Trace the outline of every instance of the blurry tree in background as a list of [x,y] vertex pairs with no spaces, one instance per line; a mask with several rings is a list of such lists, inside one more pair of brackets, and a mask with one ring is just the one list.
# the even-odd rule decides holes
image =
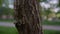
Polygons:
[[[40,4],[43,10],[42,10],[44,16],[46,16],[46,19],[48,17],[48,20],[50,16],[51,18],[56,18],[56,14],[59,11],[59,4],[58,3],[60,3],[60,0],[41,0]],[[53,15],[53,17],[52,16]],[[59,1],[59,2],[58,2]],[[44,4],[44,5],[43,5]],[[58,8],[58,9],[57,8]],[[50,15],[51,14],[51,15]],[[53,14],[54,14],[54,15]],[[48,15],[48,16],[47,16]],[[55,16],[54,16],[55,15]]]
[[60,9],[56,14],[58,16],[56,16],[59,20],[60,18]]
[[52,12],[50,9],[50,8],[47,10],[45,10],[45,14],[48,20],[49,17],[49,14],[53,13]]
[[10,19],[8,18],[12,15],[13,17],[13,12],[14,10],[10,8],[9,7],[9,0],[0,0],[0,18],[1,20],[2,16],[6,16],[6,19]]
[[2,15],[1,15],[3,11],[2,10],[1,8],[3,3],[3,0],[0,0],[0,19]]
[[[11,14],[13,16],[13,12],[15,11],[12,9],[12,7],[9,7],[10,5],[13,5],[13,2],[14,0],[0,0],[0,18],[1,18],[1,16],[5,15],[7,17],[7,20],[10,17]],[[54,9],[59,7],[59,4],[57,4],[56,3],[54,4],[54,3],[51,3],[51,1],[53,1],[53,0],[38,0],[41,3],[49,4],[50,5],[50,7],[46,9],[46,7],[44,7],[45,5],[44,6],[41,6],[43,10],[41,14],[43,14],[44,16],[46,16],[46,19],[48,14],[47,13],[51,14],[51,12],[54,13],[54,12],[52,12],[50,9]],[[59,0],[59,3],[60,3],[60,0]],[[42,5],[42,4],[39,4]],[[46,5],[46,6],[49,7]],[[49,8],[51,8],[49,9]],[[58,0],[57,1],[58,1]],[[6,10],[5,10],[6,9]],[[50,11],[51,11],[51,12]]]
[[4,1],[5,0],[0,0],[0,7],[2,7],[2,5]]

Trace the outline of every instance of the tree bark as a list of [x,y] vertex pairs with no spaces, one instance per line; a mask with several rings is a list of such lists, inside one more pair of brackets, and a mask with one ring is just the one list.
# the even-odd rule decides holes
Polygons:
[[15,0],[14,3],[15,17],[14,15],[15,18],[14,19],[16,20],[15,25],[19,33],[20,34],[42,34],[42,29],[41,22],[39,14],[40,14],[39,9],[39,2],[36,0]]
[[58,6],[60,7],[60,0],[58,0],[59,2]]

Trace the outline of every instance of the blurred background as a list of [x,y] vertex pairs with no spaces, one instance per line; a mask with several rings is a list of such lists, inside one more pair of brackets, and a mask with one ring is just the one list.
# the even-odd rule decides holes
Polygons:
[[[41,9],[40,13],[41,11],[42,22],[43,30],[44,34],[60,34],[60,3],[59,5],[60,1],[60,0],[41,0],[40,3],[39,3],[41,8],[39,9]],[[14,6],[13,7],[14,3],[14,0],[0,0],[0,34],[18,34],[18,33],[13,23],[14,23],[14,8],[13,10]]]
[[0,21],[13,21],[14,17],[13,19],[13,12],[14,12],[13,8],[13,4],[14,0],[0,0]]

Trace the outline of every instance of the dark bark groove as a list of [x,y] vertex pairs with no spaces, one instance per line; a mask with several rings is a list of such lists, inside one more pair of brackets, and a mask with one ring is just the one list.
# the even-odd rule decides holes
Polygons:
[[15,16],[16,24],[15,25],[19,33],[20,34],[42,34],[42,32],[41,22],[39,14],[39,9],[37,0],[15,0],[14,4]]

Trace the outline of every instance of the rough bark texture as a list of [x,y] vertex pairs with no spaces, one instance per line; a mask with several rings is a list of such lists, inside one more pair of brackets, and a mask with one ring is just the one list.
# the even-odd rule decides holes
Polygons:
[[20,34],[42,34],[42,33],[41,20],[40,21],[39,10],[38,1],[36,0],[14,0],[14,4],[15,14],[15,18],[16,22],[15,25],[19,33]]

